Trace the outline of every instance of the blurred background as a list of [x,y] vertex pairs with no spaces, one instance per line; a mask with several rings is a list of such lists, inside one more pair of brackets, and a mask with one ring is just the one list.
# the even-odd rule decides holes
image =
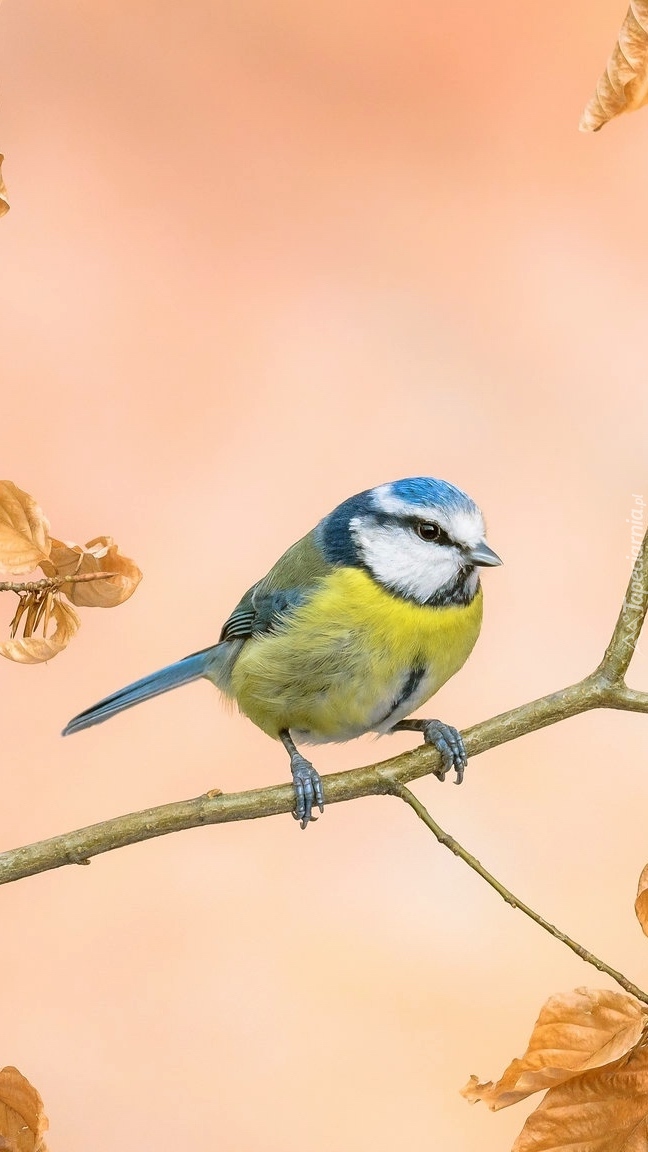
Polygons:
[[[263,786],[288,779],[285,751],[221,705],[210,684],[196,684],[63,742],[58,733],[69,716],[131,680],[213,641],[239,596],[288,546],[345,496],[388,479],[426,472],[463,486],[483,507],[504,568],[485,572],[485,628],[470,662],[436,699],[432,713],[462,727],[579,679],[601,658],[630,576],[630,511],[648,491],[646,353],[648,111],[615,122],[593,137],[578,134],[578,120],[614,42],[625,8],[608,0],[537,6],[505,0],[444,6],[413,0],[187,0],[6,1],[0,10],[1,141],[12,212],[0,222],[1,473],[40,500],[57,536],[80,542],[109,532],[146,574],[133,599],[113,612],[87,611],[72,647],[45,667],[2,664],[2,792],[0,846],[5,849],[143,807],[205,792]],[[304,835],[289,817],[189,831],[6,886],[1,892],[0,1064],[16,1064],[42,1092],[51,1121],[52,1152],[202,1146],[229,1152],[508,1150],[531,1104],[493,1115],[458,1096],[470,1073],[494,1078],[524,1046],[541,1005],[552,992],[610,983],[506,905],[395,800],[378,798],[333,807]],[[518,895],[640,984],[648,984],[648,946],[632,914],[637,877],[648,859],[646,717],[603,712],[579,717],[476,758],[461,789],[424,779],[415,788],[437,819]],[[416,742],[408,735],[317,750],[322,773],[383,759]],[[631,667],[630,683],[648,688],[648,640]],[[14,597],[0,604],[4,634]]]

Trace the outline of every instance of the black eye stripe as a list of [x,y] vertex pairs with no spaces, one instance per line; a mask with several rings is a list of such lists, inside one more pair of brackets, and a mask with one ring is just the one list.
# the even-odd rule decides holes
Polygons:
[[414,516],[400,516],[392,513],[374,512],[373,518],[376,523],[384,526],[391,525],[402,527],[409,527],[418,536],[420,525],[430,525],[434,524],[438,530],[438,534],[431,542],[444,545],[454,545],[455,541],[435,522],[431,520],[427,520]]

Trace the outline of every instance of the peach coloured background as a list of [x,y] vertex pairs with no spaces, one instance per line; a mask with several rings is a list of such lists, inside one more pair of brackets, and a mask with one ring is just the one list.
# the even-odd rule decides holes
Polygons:
[[[212,641],[241,592],[342,497],[379,481],[424,472],[452,479],[482,503],[504,568],[485,574],[486,622],[475,654],[433,709],[461,727],[573,681],[595,665],[608,638],[628,576],[632,493],[646,493],[646,319],[648,112],[639,113],[586,138],[576,128],[624,13],[612,0],[570,0],[569,5],[275,0],[6,1],[1,10],[2,147],[12,208],[1,224],[2,473],[39,498],[59,535],[80,541],[110,532],[146,573],[135,598],[111,614],[87,611],[73,647],[46,667],[1,666],[3,775],[0,844],[8,848],[131,810],[197,794],[214,785],[232,791],[287,779],[284,751],[223,707],[208,684],[195,685],[65,742],[57,734],[69,716],[112,689]],[[524,1120],[525,1106],[492,1117],[457,1094],[471,1071],[489,1078],[523,1048],[541,1002],[555,990],[610,984],[498,899],[394,800],[374,799],[332,808],[303,836],[288,817],[177,834],[1,890],[0,1063],[15,1063],[40,1088],[50,1116],[52,1152],[209,1147],[225,1152],[505,1151]],[[645,987],[648,949],[631,911],[637,877],[648,856],[647,718],[620,713],[583,716],[477,758],[462,790],[427,779],[415,787],[437,818],[517,892]],[[405,737],[319,749],[316,762],[324,773],[387,756],[413,743]],[[648,686],[647,640],[630,680]]]

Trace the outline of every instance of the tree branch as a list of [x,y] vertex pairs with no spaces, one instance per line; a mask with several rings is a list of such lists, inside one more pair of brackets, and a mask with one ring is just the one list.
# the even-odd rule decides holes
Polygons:
[[[0,885],[72,863],[87,863],[89,858],[130,844],[198,826],[265,817],[291,812],[295,803],[292,784],[226,795],[213,793],[125,815],[0,854]],[[599,668],[578,683],[494,717],[467,730],[463,735],[469,757],[593,708],[605,707],[648,713],[648,693],[629,689],[623,679],[637,642],[648,607],[648,532],[636,561],[612,637]],[[436,749],[424,746],[385,761],[324,777],[325,800],[329,804],[394,792],[395,787],[440,770],[441,760]]]

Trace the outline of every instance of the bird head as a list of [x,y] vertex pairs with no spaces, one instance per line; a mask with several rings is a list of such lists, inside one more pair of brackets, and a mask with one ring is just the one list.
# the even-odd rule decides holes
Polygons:
[[418,477],[394,481],[363,492],[343,502],[318,525],[317,538],[329,563],[362,567],[382,586],[398,596],[426,605],[467,604],[473,599],[479,584],[478,567],[501,565],[501,560],[485,541],[485,527],[481,511],[468,495],[448,482],[428,477]]

